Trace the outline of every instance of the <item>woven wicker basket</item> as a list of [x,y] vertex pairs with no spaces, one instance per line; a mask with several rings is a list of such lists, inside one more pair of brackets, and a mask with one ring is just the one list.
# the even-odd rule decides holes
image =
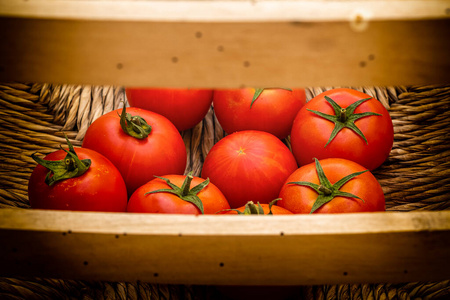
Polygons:
[[[1,159],[0,182],[0,208],[29,208],[27,193],[28,179],[36,163],[29,156],[35,152],[46,154],[54,151],[65,144],[64,131],[75,146],[80,146],[88,126],[99,116],[121,106],[126,99],[123,88],[108,86],[86,86],[10,83],[0,83],[0,139]],[[356,88],[378,99],[389,109],[394,125],[394,145],[388,160],[379,168],[373,172],[383,188],[386,198],[386,207],[388,211],[447,210],[450,206],[450,142],[450,86],[414,86],[412,87]],[[135,283],[94,282],[35,278],[0,278],[0,298],[15,299],[227,299],[218,288],[203,286],[159,285],[139,282]],[[290,296],[294,299],[450,299],[450,281],[394,284],[353,284],[326,286],[301,286]],[[186,172],[192,171],[199,176],[204,157],[215,143],[223,137],[224,133],[211,108],[204,120],[193,129],[181,132],[188,151],[188,160]],[[307,88],[308,100],[328,88]]]

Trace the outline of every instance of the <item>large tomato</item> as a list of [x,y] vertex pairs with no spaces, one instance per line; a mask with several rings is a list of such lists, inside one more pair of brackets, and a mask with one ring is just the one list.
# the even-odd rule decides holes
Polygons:
[[74,148],[69,144],[69,150],[59,150],[49,154],[43,159],[33,155],[33,158],[39,163],[33,171],[30,177],[28,185],[28,194],[31,207],[38,209],[50,209],[63,210],[86,211],[125,212],[127,204],[127,191],[123,178],[115,166],[104,156],[90,149],[78,148]]
[[226,199],[220,190],[215,185],[204,179],[190,175],[186,176],[182,175],[168,175],[156,178],[143,185],[135,191],[129,200],[127,212],[154,213],[187,214],[214,214],[220,210],[229,209],[230,207]]
[[153,179],[155,175],[176,174],[184,174],[187,158],[186,148],[180,133],[168,119],[156,113],[142,109],[125,107],[122,109],[118,109],[101,116],[90,125],[85,136],[82,147],[93,149],[107,157],[120,171],[126,183],[129,197],[140,186]]
[[308,102],[298,113],[293,124],[291,134],[291,142],[292,150],[299,165],[310,164],[314,157],[320,159],[336,157],[352,160],[371,170],[377,169],[388,157],[393,145],[393,125],[388,111],[378,100],[364,93],[352,89],[340,88],[327,91],[318,95]]
[[285,138],[289,135],[293,121],[297,113],[306,102],[306,95],[304,89],[295,89],[291,90],[275,88],[262,89],[246,88],[240,89],[218,90],[214,91],[213,100],[214,111],[218,120],[225,132],[229,134],[237,131],[248,130],[258,130],[271,133],[281,139]]
[[130,106],[137,107],[152,111],[160,114],[166,117],[176,126],[179,131],[190,129],[199,123],[205,116],[211,107],[213,91],[206,89],[185,89],[141,88],[127,88],[126,93]]
[[285,180],[297,167],[295,159],[285,144],[279,139],[272,134],[260,131],[247,130],[249,131],[241,131],[228,135],[215,144],[207,155],[204,162],[202,170],[202,177],[210,179],[224,194],[233,209],[244,205],[249,201],[267,203],[276,198]]
[[385,211],[385,199],[383,191],[379,183],[370,171],[355,162],[338,158],[331,158],[329,159],[319,160],[299,168],[288,177],[280,192],[279,196],[283,201],[279,201],[279,206],[283,207],[294,213],[300,214],[315,213],[339,213],[362,212]]

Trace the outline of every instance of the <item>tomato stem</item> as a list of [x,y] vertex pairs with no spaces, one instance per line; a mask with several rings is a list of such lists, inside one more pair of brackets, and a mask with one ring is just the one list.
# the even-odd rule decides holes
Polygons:
[[183,196],[187,196],[189,194],[190,188],[191,183],[193,179],[193,176],[188,174],[182,186],[181,195]]
[[191,183],[193,179],[192,172],[186,176],[181,187],[174,184],[168,179],[160,176],[154,176],[165,181],[170,188],[166,189],[160,189],[152,191],[145,193],[145,195],[150,194],[158,193],[162,192],[174,194],[184,201],[189,202],[196,206],[201,213],[204,214],[204,208],[201,199],[196,195],[201,191],[208,185],[210,181],[209,178],[200,183],[192,188],[190,188]]
[[122,114],[119,114],[120,118],[120,124],[123,131],[127,134],[138,139],[142,139],[147,138],[153,128],[147,123],[145,119],[139,116],[133,116],[126,112],[125,103],[122,110]]
[[[259,215],[264,215],[264,210],[258,201],[256,205],[253,201],[250,201],[245,204],[244,211],[240,211],[237,209],[227,209],[219,211],[218,213],[228,211],[235,211],[240,215],[250,215],[254,214]],[[272,200],[269,204],[269,213],[266,215],[273,215],[272,210],[272,206],[276,204],[281,198],[279,198]]]
[[341,108],[340,110],[339,121],[343,123],[345,123],[347,119],[346,113],[346,109],[345,108]]
[[[249,201],[245,206],[247,210],[248,207],[249,214],[259,214],[260,212],[258,208],[254,203],[253,201]],[[259,203],[258,204],[259,206]]]
[[324,193],[326,195],[331,195],[333,191],[329,188],[328,188],[323,185],[319,185],[318,188],[319,191]]
[[366,101],[372,99],[372,97],[358,100],[350,105],[346,108],[343,108],[334,101],[334,100],[327,96],[325,96],[325,100],[332,106],[334,111],[334,115],[329,115],[319,111],[308,109],[307,110],[329,121],[333,122],[335,126],[331,134],[329,139],[324,147],[326,147],[337,135],[343,128],[348,128],[352,130],[364,140],[367,145],[368,142],[362,131],[355,125],[355,121],[365,117],[372,116],[381,116],[381,114],[376,113],[372,112],[354,113],[357,107]]
[[66,134],[64,134],[69,148],[69,152],[61,147],[61,149],[67,153],[66,157],[64,159],[57,161],[51,161],[40,158],[34,152],[31,156],[37,163],[43,166],[49,170],[47,174],[45,179],[45,183],[50,186],[59,181],[80,176],[84,174],[89,168],[91,164],[91,159],[86,159],[80,160],[77,155],[72,144],[70,142]]
[[252,106],[256,100],[257,100],[264,90],[271,89],[281,89],[289,91],[293,92],[291,91],[293,90],[286,88],[256,88],[250,106],[251,109],[252,107]]

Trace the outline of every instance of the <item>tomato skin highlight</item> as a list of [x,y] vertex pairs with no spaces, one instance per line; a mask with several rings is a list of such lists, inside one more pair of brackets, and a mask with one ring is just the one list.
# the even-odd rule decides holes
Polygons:
[[277,197],[285,179],[298,167],[294,157],[285,144],[282,143],[280,139],[269,133],[258,131],[249,130],[247,131],[241,131],[228,135],[215,144],[207,155],[204,162],[201,176],[204,178],[209,178],[224,194],[232,208],[236,208],[244,205],[249,201],[264,203],[268,203]]
[[[84,211],[119,212],[125,212],[127,204],[127,192],[125,183],[120,173],[117,169],[107,158],[93,150],[75,147],[75,151],[80,159],[91,159],[92,162],[90,167],[83,175],[76,177],[56,182],[52,186],[48,186],[44,181],[49,170],[41,165],[37,164],[30,177],[28,187],[28,194],[31,207],[35,209],[48,209],[61,210]],[[59,150],[47,155],[44,159],[53,161],[65,159],[67,153],[62,150]]]
[[[337,196],[329,202],[317,209],[314,213],[337,213],[366,212],[385,211],[385,198],[381,186],[371,172],[366,172],[352,179],[343,185],[340,190],[346,192],[353,194],[364,200]],[[287,209],[296,214],[309,214],[318,195],[312,188],[288,183],[293,182],[305,181],[320,184],[314,162],[299,168],[288,177],[280,192],[279,197],[284,199],[277,204]],[[352,161],[338,158],[320,159],[320,163],[329,181],[333,184],[349,174],[367,170],[364,167]]]
[[377,169],[388,157],[393,145],[393,125],[388,111],[379,101],[373,98],[364,102],[355,109],[355,113],[372,112],[381,114],[381,116],[368,116],[355,121],[355,125],[362,131],[368,142],[367,145],[364,139],[348,128],[343,128],[331,142],[325,147],[334,128],[334,123],[319,116],[307,109],[315,110],[328,114],[335,114],[332,107],[325,99],[325,95],[331,98],[344,109],[358,100],[371,97],[366,94],[355,90],[344,88],[340,88],[324,92],[311,99],[298,113],[294,121],[291,132],[291,141],[292,151],[297,161],[300,166],[311,163],[314,158],[320,159],[337,157],[354,161],[371,170]]
[[293,121],[297,113],[306,102],[306,95],[304,89],[294,89],[291,91],[283,89],[265,89],[250,108],[255,91],[255,88],[244,88],[242,89],[214,90],[213,101],[214,111],[221,126],[229,134],[237,131],[248,130],[256,130],[268,132],[282,139],[286,138],[290,133]]
[[184,142],[179,132],[173,124],[166,118],[156,113],[142,109],[129,107],[125,111],[132,115],[138,115],[144,118],[149,125],[152,126],[152,130],[147,138],[140,140],[126,134],[122,129],[119,122],[122,109],[118,109],[101,116],[90,125],[83,141],[82,147],[92,149],[106,156],[119,170],[126,183],[129,197],[140,186],[153,179],[155,175],[172,174],[183,174],[186,168],[187,154]]
[[169,119],[177,128],[180,132],[194,127],[203,119],[209,110],[212,102],[213,90],[207,89],[186,89],[152,88],[126,88],[126,93],[128,101],[131,107],[136,107],[148,110],[162,115]]
[[[127,212],[144,213],[156,213],[179,214],[192,214],[196,215],[200,214],[200,210],[193,204],[183,200],[177,196],[166,192],[161,192],[144,195],[149,192],[161,189],[168,189],[169,185],[163,180],[159,178],[155,178],[137,189],[130,198],[127,207]],[[196,195],[202,200],[205,214],[214,214],[218,211],[230,208],[227,200],[221,191],[215,185],[210,183]],[[168,175],[160,177],[168,178],[174,184],[181,187],[186,176],[182,175]],[[193,187],[204,181],[204,178],[194,177],[190,186]]]

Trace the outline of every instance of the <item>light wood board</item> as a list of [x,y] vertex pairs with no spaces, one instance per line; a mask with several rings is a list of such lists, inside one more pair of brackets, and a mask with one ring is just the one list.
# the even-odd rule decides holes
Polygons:
[[96,213],[3,209],[0,213],[0,252],[1,276],[32,276],[94,280],[142,281],[181,284],[264,285],[298,285],[350,283],[408,282],[425,280],[441,280],[450,278],[450,264],[448,260],[450,241],[450,212],[368,213],[329,215],[263,216],[201,216],[138,214]]
[[284,87],[327,86],[381,86],[446,83],[450,69],[450,12],[448,1],[280,1],[115,1],[12,1],[9,5],[4,0],[0,8],[0,39],[4,46],[0,48],[0,80],[86,84],[110,84],[127,86],[233,88],[246,86],[259,87],[275,86]]

